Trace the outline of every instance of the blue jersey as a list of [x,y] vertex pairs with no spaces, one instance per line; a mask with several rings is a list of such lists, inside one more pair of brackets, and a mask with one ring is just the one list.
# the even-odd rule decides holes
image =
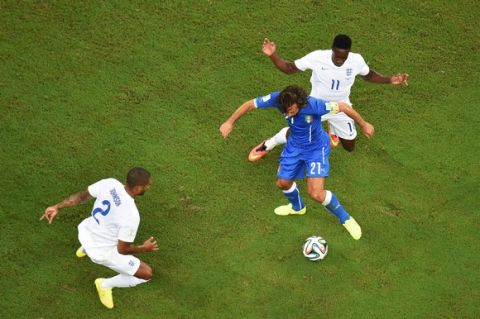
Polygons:
[[334,102],[329,102],[309,96],[308,98],[308,102],[295,116],[291,117],[286,116],[282,107],[279,102],[279,98],[280,92],[277,91],[262,97],[254,98],[255,108],[275,108],[284,114],[290,128],[290,135],[287,143],[291,144],[291,146],[307,149],[329,144],[329,139],[321,124],[321,116],[326,114],[338,112],[338,104]]

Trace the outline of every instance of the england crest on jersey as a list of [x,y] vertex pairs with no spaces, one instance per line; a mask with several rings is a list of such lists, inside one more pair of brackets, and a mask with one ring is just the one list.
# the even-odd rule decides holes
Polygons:
[[347,68],[346,71],[346,76],[351,76],[353,72],[352,68]]

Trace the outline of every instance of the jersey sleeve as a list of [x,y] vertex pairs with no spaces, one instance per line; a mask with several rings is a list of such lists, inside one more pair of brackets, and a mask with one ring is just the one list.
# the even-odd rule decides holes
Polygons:
[[118,240],[120,240],[126,242],[133,243],[135,239],[138,229],[140,220],[135,218],[136,219],[132,218],[133,219],[128,219],[123,222],[120,227],[118,233]]
[[358,55],[358,70],[360,71],[357,73],[363,76],[367,75],[370,71],[369,67],[362,56],[360,55]]
[[98,198],[99,193],[102,188],[102,184],[103,185],[109,180],[107,179],[103,179],[101,180],[88,186],[88,189],[87,189],[90,195],[96,198],[97,196]]
[[299,70],[304,71],[308,69],[312,69],[312,62],[313,60],[314,62],[316,53],[315,52],[311,52],[303,57],[294,61],[295,66],[299,69]]
[[280,93],[281,92],[276,91],[262,97],[258,97],[254,99],[255,108],[276,108],[280,110],[281,109],[281,105],[279,104],[278,100]]
[[310,101],[309,102],[312,107],[314,113],[321,116],[327,114],[335,114],[339,112],[339,106],[337,102],[331,101],[327,101],[310,97]]

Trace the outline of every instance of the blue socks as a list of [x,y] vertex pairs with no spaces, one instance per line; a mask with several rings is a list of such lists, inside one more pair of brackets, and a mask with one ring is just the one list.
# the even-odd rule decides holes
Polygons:
[[350,216],[345,210],[336,197],[332,192],[327,190],[325,199],[322,205],[324,205],[328,211],[329,211],[334,215],[340,220],[341,224],[344,224],[346,220],[347,220],[351,217]]
[[305,207],[304,202],[297,187],[297,184],[294,182],[290,189],[286,190],[283,191],[284,195],[288,198],[289,202],[292,204],[292,208],[296,211],[298,211],[304,208]]
[[[350,220],[350,215],[346,211],[332,192],[327,190],[324,202],[321,204],[329,211],[340,220],[341,224],[344,224],[349,218]],[[296,211],[302,210],[305,206],[304,202],[301,196],[296,183],[294,182],[290,189],[282,191],[292,205],[292,208]]]

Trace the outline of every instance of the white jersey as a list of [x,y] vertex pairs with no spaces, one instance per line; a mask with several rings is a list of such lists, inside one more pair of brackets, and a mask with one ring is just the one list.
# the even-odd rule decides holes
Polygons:
[[356,75],[367,75],[370,70],[363,57],[359,54],[350,52],[346,60],[342,66],[336,66],[332,60],[332,49],[328,50],[320,50],[314,51],[299,59],[295,60],[295,65],[299,70],[304,71],[308,69],[312,70],[311,82],[312,88],[310,95],[317,98],[329,101],[345,102],[351,105],[349,98],[351,88],[354,83]]
[[140,221],[140,216],[134,200],[126,191],[123,184],[117,180],[112,178],[108,178],[99,181],[89,186],[88,191],[90,195],[96,198],[90,217],[86,218],[79,226],[80,235],[82,246],[88,250],[88,248],[99,248],[116,247],[119,240],[126,242],[134,242]]

